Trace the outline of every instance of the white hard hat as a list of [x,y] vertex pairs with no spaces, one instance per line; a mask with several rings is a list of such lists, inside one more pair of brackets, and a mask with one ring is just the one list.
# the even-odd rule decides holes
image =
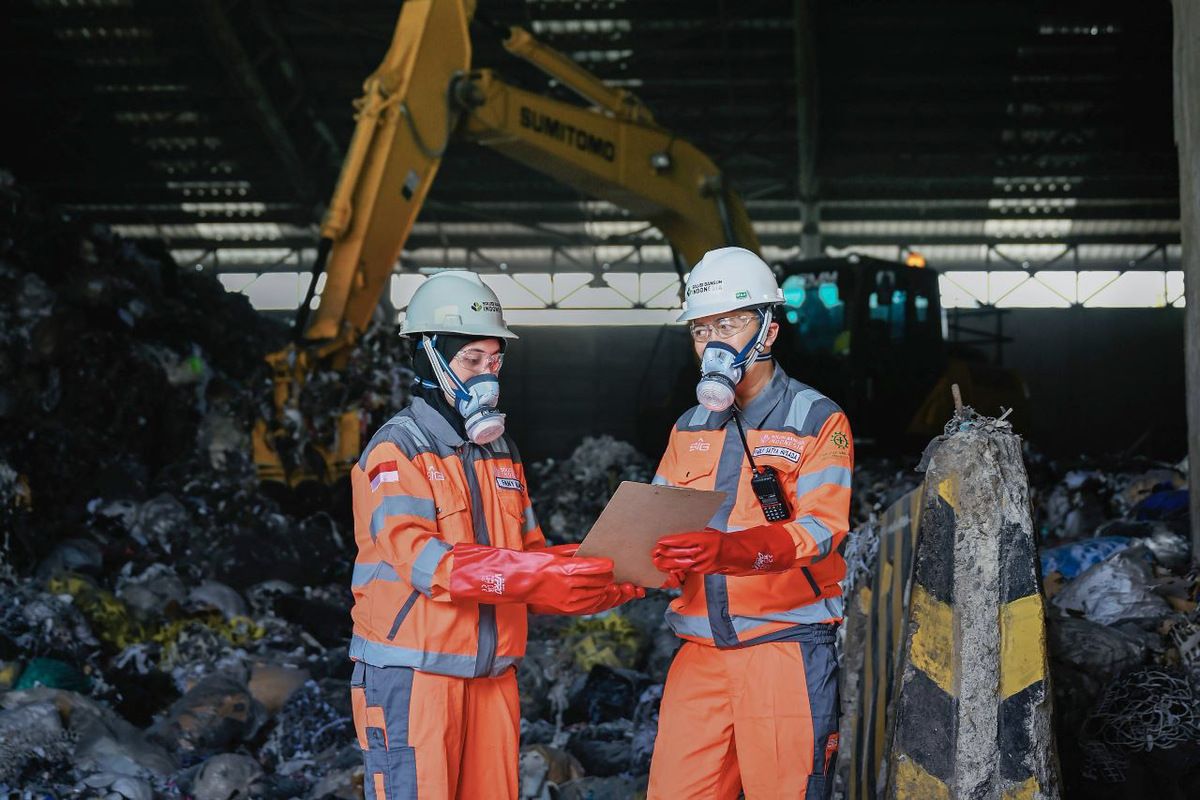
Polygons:
[[466,270],[446,270],[433,275],[417,288],[408,304],[405,317],[400,326],[400,335],[427,333],[453,333],[485,337],[512,339],[519,338],[507,326],[503,317],[503,310],[496,295],[477,274]]
[[708,251],[691,271],[686,284],[683,312],[676,321],[684,322],[715,314],[759,306],[782,303],[784,298],[775,276],[770,267],[755,253],[741,247],[726,247]]

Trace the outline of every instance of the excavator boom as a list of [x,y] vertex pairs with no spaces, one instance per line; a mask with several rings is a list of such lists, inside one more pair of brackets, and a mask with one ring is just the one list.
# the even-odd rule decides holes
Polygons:
[[[473,0],[405,0],[391,44],[379,68],[365,81],[363,95],[355,104],[356,127],[322,229],[313,284],[298,316],[299,342],[267,358],[274,371],[276,418],[295,408],[308,375],[318,367],[340,368],[357,340],[367,328],[428,193],[452,135],[484,145],[595,198],[608,201],[655,225],[683,259],[693,264],[709,249],[734,243],[758,251],[758,242],[740,199],[729,189],[715,164],[691,144],[660,127],[643,104],[630,92],[612,87],[520,28],[511,28],[504,47],[578,93],[588,106],[568,103],[506,84],[491,70],[471,71],[470,23],[475,11]],[[325,475],[313,475],[302,459],[285,465],[276,446],[287,435],[281,424],[260,420],[254,431],[254,449],[260,477],[295,484],[308,479],[329,480],[345,473],[359,451],[359,428],[354,410],[345,414],[335,439],[318,454],[328,467]],[[322,270],[327,280],[310,322],[309,303]]]
[[356,128],[321,233],[323,239],[329,240],[326,284],[315,315],[304,336],[308,340],[350,339],[365,330],[430,188],[457,119],[447,93],[454,78],[470,69],[471,47],[468,28],[475,4],[461,0],[408,0],[403,5],[391,44],[379,68],[365,81],[363,95],[355,104]]

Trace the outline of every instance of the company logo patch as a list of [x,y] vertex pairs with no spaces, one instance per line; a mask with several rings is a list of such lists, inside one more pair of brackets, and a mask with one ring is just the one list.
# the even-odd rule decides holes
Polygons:
[[474,311],[479,312],[484,311],[498,313],[502,313],[502,307],[498,302],[492,301],[476,301],[469,307]]
[[776,445],[789,448],[803,452],[804,447],[804,443],[802,439],[794,435],[781,433],[762,433],[759,440],[764,445]]
[[724,287],[724,281],[718,279],[697,283],[688,287],[685,295],[689,298],[699,294],[722,291]]
[[793,463],[798,463],[801,456],[800,452],[785,447],[775,446],[761,446],[754,449],[753,453],[754,457],[769,456],[781,457]]
[[520,491],[524,489],[523,483],[515,478],[508,478],[496,477],[496,484],[499,488]]
[[689,452],[706,452],[710,450],[711,444],[703,439],[698,439],[689,446]]
[[749,299],[750,295],[749,291],[741,290],[743,291],[738,291],[735,295],[735,299],[740,300]]
[[445,477],[444,473],[438,470],[435,467],[431,466],[427,469],[427,479],[430,481],[445,481]]
[[495,574],[483,576],[482,591],[502,596],[505,592],[505,582],[503,574]]
[[849,446],[849,439],[842,431],[835,431],[830,438],[830,442],[837,448],[843,450],[847,449]]
[[764,570],[770,567],[774,560],[773,555],[765,553],[758,553],[755,558],[752,567],[753,570]]
[[368,475],[372,492],[376,491],[380,485],[384,483],[399,482],[397,462],[393,461],[381,462],[371,469]]

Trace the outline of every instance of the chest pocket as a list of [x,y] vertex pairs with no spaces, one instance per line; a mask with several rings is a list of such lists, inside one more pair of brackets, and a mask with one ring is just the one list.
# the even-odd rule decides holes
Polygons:
[[692,488],[711,489],[715,480],[715,474],[720,454],[720,449],[703,438],[690,442],[685,441],[678,444],[675,475],[668,477],[675,485]]
[[504,514],[522,523],[526,506],[526,492],[523,483],[516,478],[493,474],[490,479],[499,505]]
[[460,489],[449,481],[431,481],[434,498],[438,531],[450,542],[473,540],[471,520],[466,499]]

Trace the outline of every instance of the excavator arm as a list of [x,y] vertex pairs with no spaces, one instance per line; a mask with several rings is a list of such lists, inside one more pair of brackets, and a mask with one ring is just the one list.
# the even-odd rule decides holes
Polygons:
[[[596,198],[609,201],[654,224],[687,263],[694,263],[709,249],[734,243],[757,251],[758,241],[742,204],[711,160],[694,146],[657,125],[648,109],[630,92],[609,87],[579,65],[514,26],[503,46],[579,94],[589,106],[574,105],[508,85],[491,70],[471,71],[470,23],[474,13],[474,0],[406,0],[391,45],[380,67],[365,81],[363,95],[356,103],[356,128],[321,233],[312,285],[297,318],[298,342],[266,359],[273,368],[275,417],[281,421],[296,404],[308,376],[318,367],[339,369],[370,322],[430,188],[452,135],[490,148]],[[357,413],[349,410],[341,419],[335,440],[318,453],[328,469],[316,476],[304,460],[281,458],[279,445],[288,434],[280,424],[260,420],[254,430],[254,455],[261,479],[297,484],[305,480],[329,480],[345,474],[359,453],[361,431]],[[327,278],[316,310],[308,317],[319,273]]]

